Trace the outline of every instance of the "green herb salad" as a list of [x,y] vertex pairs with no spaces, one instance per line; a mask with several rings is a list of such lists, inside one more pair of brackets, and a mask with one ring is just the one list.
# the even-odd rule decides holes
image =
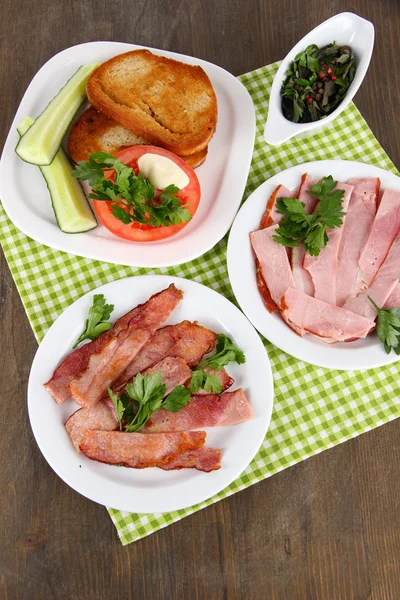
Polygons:
[[283,115],[289,120],[295,123],[304,123],[318,121],[333,112],[343,99],[354,77],[356,69],[354,55],[349,45],[339,46],[334,42],[320,49],[316,44],[309,45],[304,51],[297,54],[285,76],[281,91]]

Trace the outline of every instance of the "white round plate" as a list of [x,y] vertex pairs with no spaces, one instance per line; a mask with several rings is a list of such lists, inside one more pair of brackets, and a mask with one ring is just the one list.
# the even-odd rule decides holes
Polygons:
[[[91,500],[116,509],[141,513],[167,512],[184,508],[202,502],[221,491],[240,475],[257,453],[269,426],[273,403],[273,381],[267,353],[258,335],[244,315],[225,298],[207,287],[186,279],[156,275],[148,275],[122,279],[105,285],[85,295],[69,307],[54,323],[40,345],[32,365],[28,387],[28,407],[31,426],[40,450],[54,471],[71,487]],[[184,297],[166,324],[178,323],[184,319],[195,320],[217,332],[228,334],[245,353],[247,362],[242,365],[230,364],[227,369],[235,381],[232,389],[243,387],[251,405],[254,418],[239,425],[207,429],[207,446],[222,448],[221,469],[208,473],[187,469],[167,472],[157,468],[138,470],[102,464],[91,460],[76,452],[64,427],[65,420],[79,407],[70,399],[59,407],[43,387],[59,363],[71,350],[74,342],[81,332],[94,293],[101,293],[116,307],[112,316],[113,321],[136,305],[145,301],[153,294],[169,286],[171,282],[184,291]]]
[[14,151],[18,138],[16,127],[26,115],[37,117],[81,64],[104,61],[115,55],[142,47],[130,44],[113,42],[90,42],[68,48],[51,58],[40,70],[29,85],[15,116],[4,148],[0,165],[0,196],[7,214],[16,226],[27,235],[39,242],[51,247],[77,255],[118,264],[141,267],[166,267],[184,263],[202,255],[213,247],[227,232],[240,205],[251,161],[255,135],[255,112],[251,98],[246,89],[233,75],[220,67],[200,59],[170,52],[149,48],[154,53],[193,65],[200,65],[209,76],[215,91],[218,103],[218,122],[216,131],[210,143],[207,159],[196,171],[201,187],[201,198],[199,207],[193,219],[180,233],[164,241],[147,243],[133,243],[114,236],[100,222],[97,228],[89,232],[74,235],[62,233],[57,226],[45,182],[38,168],[22,161]]
[[321,367],[346,370],[375,368],[395,362],[400,359],[395,353],[387,354],[375,333],[364,339],[349,343],[327,344],[309,335],[301,338],[291,330],[277,313],[270,313],[266,310],[258,290],[255,275],[255,263],[249,239],[249,232],[257,230],[268,198],[277,185],[282,184],[294,192],[298,187],[302,174],[308,173],[315,179],[330,175],[336,180],[344,182],[350,178],[369,177],[380,177],[382,189],[389,187],[400,191],[400,178],[377,167],[353,161],[328,160],[307,163],[293,167],[274,176],[258,187],[241,208],[235,220],[231,230],[228,244],[227,257],[229,276],[234,293],[242,309],[252,323],[265,337],[282,350],[299,359]]

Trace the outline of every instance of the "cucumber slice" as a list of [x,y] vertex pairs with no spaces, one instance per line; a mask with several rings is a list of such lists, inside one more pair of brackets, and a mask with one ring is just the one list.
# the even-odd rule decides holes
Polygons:
[[[63,149],[60,147],[51,165],[39,167],[48,187],[56,220],[61,231],[65,233],[81,233],[93,229],[97,226],[97,222],[91,209],[90,205],[80,184],[72,175],[73,167],[70,162]],[[32,117],[26,117],[23,121],[17,128],[18,133],[22,136],[28,131],[35,121]]]
[[86,96],[86,86],[89,76],[99,65],[94,63],[80,67],[48,105],[35,121],[34,125],[20,139],[15,149],[19,157],[26,162],[42,166],[51,164],[59,148],[70,123]]

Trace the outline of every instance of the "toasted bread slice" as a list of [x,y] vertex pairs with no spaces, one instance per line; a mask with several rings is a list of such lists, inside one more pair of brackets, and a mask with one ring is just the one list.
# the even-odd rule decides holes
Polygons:
[[[68,151],[72,160],[76,162],[88,160],[89,155],[94,152],[106,152],[112,155],[128,147],[135,145],[149,145],[148,141],[136,135],[92,107],[89,107],[77,120],[72,127],[68,139]],[[204,161],[207,155],[208,147],[192,155],[180,157],[194,168],[200,166]]]
[[151,143],[165,148],[183,157],[203,150],[208,144],[215,130],[217,119],[217,101],[211,82],[202,68],[155,55],[147,50],[135,50],[117,56],[100,65],[90,76],[87,86],[87,93],[90,103],[98,110]]

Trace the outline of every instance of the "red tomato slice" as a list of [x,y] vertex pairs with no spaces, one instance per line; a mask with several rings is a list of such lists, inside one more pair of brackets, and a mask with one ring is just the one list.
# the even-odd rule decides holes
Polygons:
[[[190,221],[176,225],[153,227],[139,223],[125,224],[112,215],[111,208],[112,202],[100,201],[93,200],[93,206],[96,214],[105,227],[115,235],[124,239],[137,242],[148,242],[165,239],[174,235],[185,227]],[[200,201],[200,185],[197,177],[192,167],[183,160],[174,154],[164,149],[153,146],[132,146],[116,154],[116,158],[133,169],[136,175],[139,173],[138,164],[138,159],[144,154],[149,153],[156,154],[167,157],[175,163],[186,173],[189,178],[189,182],[187,186],[181,189],[177,195],[193,217]]]

